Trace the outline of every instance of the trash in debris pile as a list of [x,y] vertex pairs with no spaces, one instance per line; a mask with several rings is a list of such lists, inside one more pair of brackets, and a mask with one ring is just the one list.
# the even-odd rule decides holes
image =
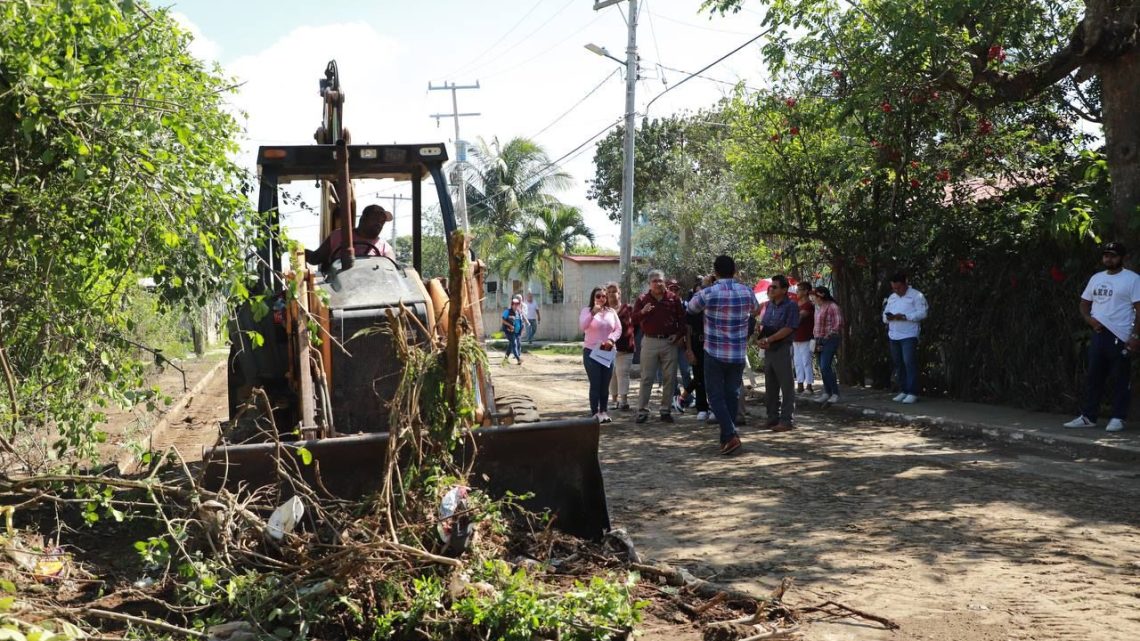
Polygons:
[[440,503],[438,518],[437,531],[441,541],[444,545],[444,553],[449,556],[456,557],[463,553],[467,548],[474,530],[474,524],[471,519],[470,508],[468,502],[469,489],[465,486],[454,486],[443,497]]
[[4,512],[6,533],[0,536],[0,544],[8,558],[12,560],[18,569],[30,575],[40,582],[51,582],[64,576],[69,564],[69,557],[61,547],[47,543],[42,536],[36,533],[15,530],[13,523],[13,515],[15,510],[14,506],[4,506],[0,511]]
[[305,511],[303,502],[298,496],[294,496],[275,509],[268,520],[266,532],[273,539],[279,541],[283,539],[285,535],[292,532],[300,521]]

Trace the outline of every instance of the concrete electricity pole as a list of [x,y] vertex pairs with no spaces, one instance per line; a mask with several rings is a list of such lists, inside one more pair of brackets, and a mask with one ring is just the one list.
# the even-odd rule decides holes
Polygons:
[[393,215],[393,219],[391,227],[391,243],[394,249],[397,238],[396,209],[398,201],[411,201],[414,199],[398,194],[394,194],[390,196],[392,200],[392,207],[390,211]]
[[454,141],[456,152],[454,160],[458,171],[456,208],[460,226],[465,232],[469,231],[469,226],[467,214],[466,189],[462,165],[465,161],[466,151],[460,140],[459,118],[464,117],[482,115],[476,112],[460,113],[458,109],[457,91],[465,89],[480,89],[478,80],[474,85],[461,85],[445,82],[440,86],[436,86],[429,82],[429,90],[448,90],[452,92],[453,112],[449,114],[433,114],[429,117],[435,118],[438,124],[442,118],[449,117],[454,119],[455,133]]
[[[619,261],[622,289],[626,296],[632,296],[631,284],[632,276],[632,231],[635,155],[635,128],[636,124],[635,93],[638,76],[638,61],[636,39],[638,12],[638,0],[628,0],[627,21],[628,35],[625,65],[626,69],[626,88],[622,183],[622,202]],[[623,0],[597,0],[593,6],[596,11],[618,3]],[[599,52],[588,46],[593,52],[613,58],[607,54]]]

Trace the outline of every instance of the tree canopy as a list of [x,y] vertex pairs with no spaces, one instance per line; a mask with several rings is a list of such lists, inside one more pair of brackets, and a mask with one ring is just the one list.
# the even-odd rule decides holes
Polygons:
[[0,354],[3,358],[6,393],[0,396],[1,429],[7,440],[49,428],[59,435],[55,449],[81,451],[91,446],[95,419],[85,399],[132,400],[137,371],[124,356],[130,346],[122,340],[134,326],[126,302],[138,289],[139,277],[152,277],[167,302],[204,302],[210,294],[229,290],[244,262],[245,227],[254,223],[243,190],[243,172],[232,162],[239,127],[224,103],[232,84],[188,53],[189,36],[166,13],[139,2],[108,3],[97,0],[71,0],[65,7],[55,2],[0,2],[0,226],[5,236],[0,255],[7,283],[0,295]]

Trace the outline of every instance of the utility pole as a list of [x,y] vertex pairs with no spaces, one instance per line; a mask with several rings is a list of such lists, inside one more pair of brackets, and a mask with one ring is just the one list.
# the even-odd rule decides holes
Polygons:
[[394,249],[397,238],[396,211],[398,201],[412,201],[412,198],[397,194],[391,195],[392,203],[392,207],[390,211],[393,215],[391,234],[391,243]]
[[[631,289],[632,271],[632,231],[635,155],[635,128],[636,124],[635,99],[636,84],[638,77],[638,61],[636,39],[638,12],[638,0],[628,0],[627,19],[628,35],[625,65],[626,69],[626,88],[622,183],[622,207],[619,246],[619,266],[621,274],[622,291],[628,296],[634,295]],[[597,0],[594,5],[595,11],[614,5],[623,0]]]
[[466,191],[465,180],[462,169],[462,165],[465,161],[465,149],[461,149],[459,121],[460,117],[478,116],[482,114],[476,112],[460,113],[458,109],[457,91],[465,89],[480,89],[478,80],[474,85],[459,85],[445,81],[441,86],[436,86],[429,82],[429,90],[447,90],[452,92],[453,111],[449,114],[433,114],[429,117],[435,118],[438,126],[442,118],[453,118],[455,130],[454,144],[456,151],[455,163],[458,171],[456,207],[460,225],[465,232],[469,232],[469,226],[467,214]]

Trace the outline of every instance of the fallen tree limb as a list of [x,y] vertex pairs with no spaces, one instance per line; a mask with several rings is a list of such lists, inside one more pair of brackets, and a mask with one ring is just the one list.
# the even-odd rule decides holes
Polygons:
[[881,616],[868,613],[834,601],[829,600],[817,605],[802,609],[799,611],[806,614],[816,612],[827,612],[828,607],[836,608],[854,616],[876,622],[882,625],[889,630],[895,630],[900,628],[899,624],[891,620]]

